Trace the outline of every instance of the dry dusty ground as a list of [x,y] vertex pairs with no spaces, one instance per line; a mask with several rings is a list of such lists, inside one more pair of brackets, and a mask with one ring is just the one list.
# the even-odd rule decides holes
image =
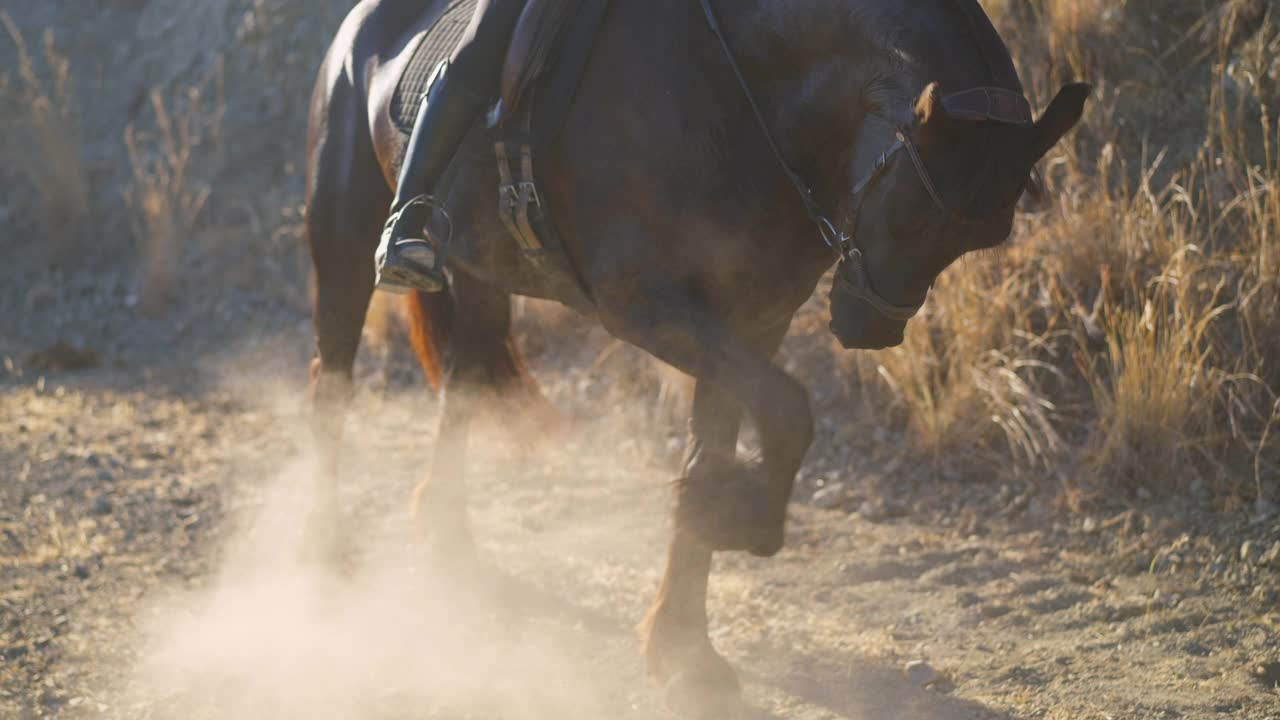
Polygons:
[[[78,371],[40,369],[56,361],[10,336],[0,404],[0,717],[245,718],[597,718],[665,716],[643,675],[633,627],[657,586],[667,530],[667,483],[679,442],[642,419],[619,423],[611,410],[628,402],[608,385],[609,369],[541,354],[538,363],[550,395],[573,415],[576,429],[557,451],[527,457],[486,440],[472,485],[476,532],[485,552],[507,579],[495,594],[444,581],[419,565],[405,517],[405,500],[431,451],[436,400],[414,384],[406,360],[364,361],[342,496],[358,560],[343,574],[312,564],[298,541],[311,496],[301,401],[305,334],[295,327],[275,341],[235,347],[221,354],[150,346],[148,360],[124,353],[97,358],[99,367]],[[828,459],[853,452],[833,439],[828,419],[792,511],[788,548],[771,562],[723,555],[712,585],[713,640],[740,667],[755,717],[949,720],[963,718],[1280,718],[1277,586],[1275,517],[1198,520],[1193,508],[1155,504],[1111,517],[1071,517],[1044,495],[928,477],[903,465],[833,469]],[[929,688],[918,688],[901,673],[905,662],[923,658],[943,678]],[[809,502],[817,479],[840,478],[848,492],[834,501]],[[1254,539],[1241,561],[1240,538]]]

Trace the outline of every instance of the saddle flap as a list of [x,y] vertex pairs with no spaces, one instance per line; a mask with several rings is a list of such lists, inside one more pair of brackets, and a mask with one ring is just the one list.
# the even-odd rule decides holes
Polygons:
[[499,86],[503,119],[518,108],[528,95],[538,77],[553,63],[558,48],[583,4],[583,0],[528,0],[514,31],[506,57]]

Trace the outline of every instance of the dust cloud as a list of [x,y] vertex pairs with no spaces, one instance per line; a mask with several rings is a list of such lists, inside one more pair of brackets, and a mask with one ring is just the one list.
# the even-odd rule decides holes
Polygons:
[[[606,631],[533,600],[541,591],[493,568],[462,576],[431,565],[415,539],[407,509],[408,490],[430,457],[430,447],[370,448],[405,424],[408,411],[394,410],[371,416],[365,409],[355,437],[349,433],[342,485],[337,490],[342,522],[320,521],[315,463],[305,451],[293,459],[274,461],[286,469],[264,481],[238,481],[225,526],[211,575],[156,594],[137,624],[142,640],[139,660],[129,673],[125,706],[141,717],[228,720],[381,718],[385,717],[592,718],[641,713],[645,685],[631,618],[617,621]],[[343,562],[317,556],[316,546],[336,539],[346,543]],[[484,464],[510,454],[502,448],[481,447],[470,454]],[[607,671],[601,667],[602,643],[605,656],[619,658]],[[645,494],[658,499],[663,488],[654,482]],[[507,469],[487,467],[485,477],[503,476]]]

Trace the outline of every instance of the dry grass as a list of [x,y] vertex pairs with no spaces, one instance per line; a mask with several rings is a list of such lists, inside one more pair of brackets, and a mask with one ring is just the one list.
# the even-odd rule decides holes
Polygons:
[[[1021,476],[1049,475],[1074,488],[1146,487],[1160,492],[1207,484],[1225,503],[1276,494],[1280,463],[1275,441],[1280,374],[1280,144],[1271,106],[1280,96],[1279,18],[1259,9],[1261,3],[1136,2],[1121,6],[1089,0],[1035,0],[1026,3],[988,2],[988,8],[1012,47],[1030,92],[1042,101],[1067,77],[1087,78],[1101,88],[1080,131],[1067,139],[1045,163],[1057,206],[1039,215],[1022,217],[1010,248],[963,261],[942,276],[923,318],[913,323],[903,348],[858,359],[854,370],[879,401],[893,403],[916,446],[943,466]],[[1142,15],[1154,11],[1188,20],[1156,33]],[[1162,138],[1171,142],[1194,132],[1197,144],[1150,149]],[[1177,104],[1160,104],[1173,93],[1182,97]]]
[[196,228],[196,222],[211,192],[208,182],[202,179],[212,174],[206,166],[201,174],[196,167],[197,155],[207,163],[220,146],[222,121],[225,110],[222,63],[218,61],[205,81],[187,89],[168,103],[159,90],[153,90],[150,97],[155,126],[151,132],[141,132],[131,124],[125,131],[124,139],[133,174],[133,184],[126,194],[126,201],[133,213],[134,234],[141,240],[145,266],[141,304],[152,311],[164,306],[171,297],[181,244],[190,240]]
[[0,148],[5,164],[32,185],[37,195],[39,220],[46,236],[46,247],[54,258],[64,259],[78,241],[77,231],[89,208],[89,196],[85,168],[81,157],[82,137],[70,62],[56,47],[52,30],[46,30],[43,37],[43,74],[38,70],[37,63],[17,25],[7,13],[0,11],[0,22],[17,52],[16,75],[0,74],[0,98],[8,109],[0,117]]

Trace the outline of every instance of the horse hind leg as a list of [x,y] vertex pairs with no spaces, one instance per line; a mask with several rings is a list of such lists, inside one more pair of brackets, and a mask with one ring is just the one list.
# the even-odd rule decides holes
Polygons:
[[390,193],[383,181],[367,136],[343,131],[343,122],[328,122],[325,134],[311,149],[310,175],[313,179],[308,188],[306,234],[313,265],[313,317],[315,352],[310,368],[310,431],[319,463],[312,531],[324,538],[331,551],[321,555],[343,554],[339,548],[345,542],[333,528],[341,519],[337,506],[338,467],[347,412],[353,395],[353,368],[367,311],[374,287],[373,258]]
[[414,524],[420,538],[441,558],[454,562],[474,558],[474,546],[467,513],[467,457],[473,424],[494,403],[524,402],[538,394],[510,337],[511,316],[509,295],[458,271],[447,293],[409,295],[410,336],[428,380],[445,392],[430,474],[414,489],[412,505]]

